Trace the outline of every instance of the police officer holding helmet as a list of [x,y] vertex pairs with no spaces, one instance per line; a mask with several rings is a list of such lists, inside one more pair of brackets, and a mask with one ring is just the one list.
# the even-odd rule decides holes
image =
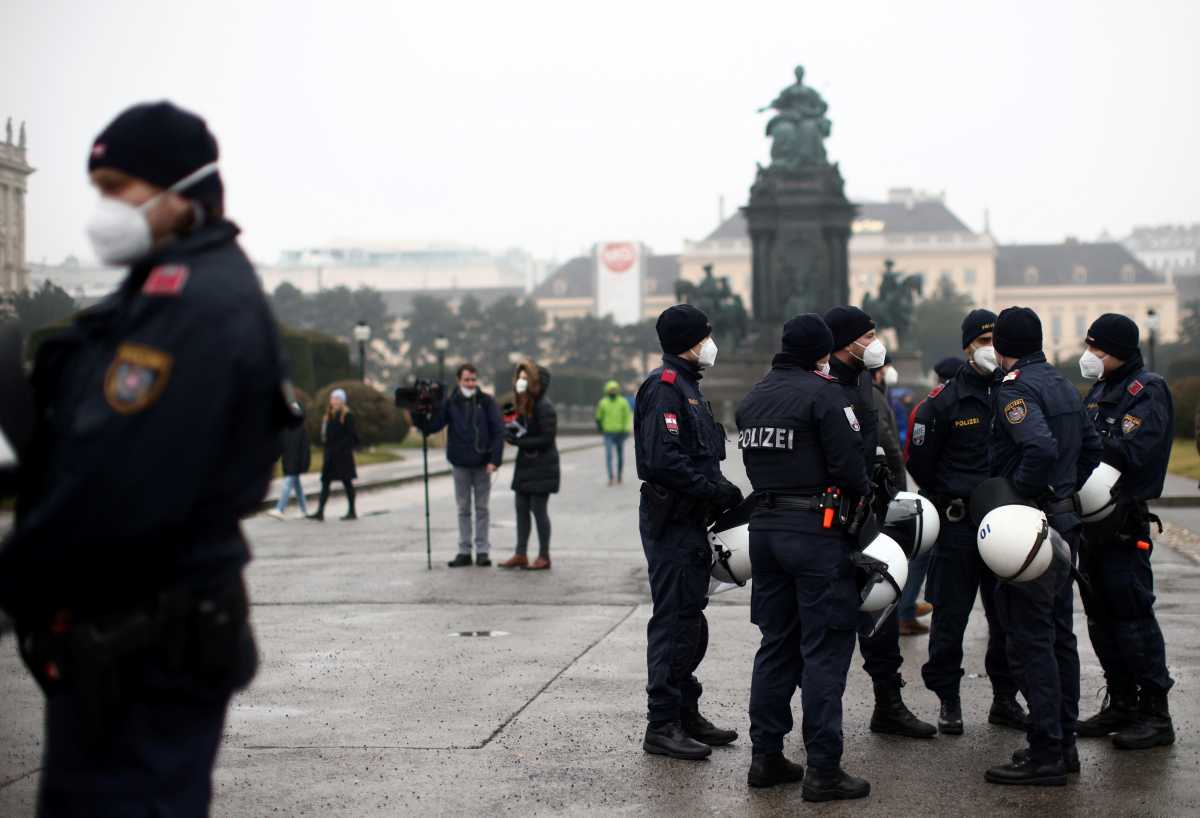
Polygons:
[[[757,503],[749,524],[752,583],[751,618],[763,634],[755,660],[750,703],[753,755],[747,783],[758,788],[804,779],[802,798],[811,801],[860,798],[870,794],[869,783],[842,771],[842,701],[854,645],[860,599],[849,558],[857,543],[842,519],[841,503],[870,497],[872,489],[866,471],[859,425],[845,392],[829,374],[829,357],[834,337],[818,314],[803,314],[785,323],[782,352],[775,356],[770,372],[751,390],[737,411],[739,442]],[[801,689],[804,739],[809,766],[808,772],[782,755],[783,740],[793,727],[791,700],[798,685]]]
[[1084,737],[1101,737],[1114,733],[1113,744],[1120,749],[1142,749],[1172,744],[1175,736],[1166,698],[1173,682],[1167,668],[1163,636],[1153,610],[1154,601],[1150,523],[1158,519],[1147,510],[1146,502],[1161,495],[1171,449],[1174,417],[1171,394],[1163,378],[1143,367],[1137,324],[1124,315],[1103,314],[1092,323],[1086,338],[1087,348],[1079,362],[1082,376],[1097,381],[1086,398],[1086,411],[1103,441],[1103,460],[1122,474],[1115,487],[1115,509],[1101,522],[1084,525],[1080,566],[1091,587],[1092,598],[1085,598],[1090,638],[1105,673],[1108,694],[1101,712],[1079,723],[1077,733]]
[[712,555],[706,532],[708,520],[743,501],[742,491],[721,474],[720,463],[725,457],[725,437],[698,385],[704,370],[714,366],[717,350],[706,314],[687,303],[670,307],[661,314],[655,327],[664,353],[661,366],[650,373],[637,392],[634,428],[637,473],[642,482],[639,527],[648,568],[653,610],[647,629],[648,723],[643,744],[644,751],[692,761],[709,757],[712,748],[736,741],[737,731],[717,728],[700,714],[698,702],[703,690],[694,674],[708,649],[708,626],[703,611],[706,606]]
[[[833,337],[833,350],[830,360],[831,374],[843,387],[856,425],[860,426],[862,453],[874,486],[876,509],[888,501],[890,478],[886,473],[886,461],[876,457],[878,434],[872,382],[867,371],[883,365],[886,355],[884,344],[876,335],[875,322],[862,310],[851,305],[831,308],[823,317]],[[916,738],[932,738],[938,733],[936,727],[917,718],[905,705],[901,692],[904,683],[900,673],[903,659],[900,649],[899,621],[894,615],[888,617],[873,636],[862,636],[859,643],[865,670],[872,677],[875,702],[869,728],[874,732]]]
[[21,655],[46,694],[46,728],[38,814],[48,816],[110,814],[207,815],[212,772],[230,696],[251,679],[257,665],[242,571],[250,556],[238,519],[256,508],[266,492],[278,452],[278,431],[291,418],[283,392],[283,370],[275,325],[256,275],[236,239],[238,228],[224,218],[217,145],[202,119],[167,102],[130,107],[103,130],[91,148],[87,169],[100,197],[87,231],[101,261],[130,267],[118,290],[39,347],[33,374],[36,416],[31,454],[22,465],[15,527],[0,549],[0,604],[16,621]]
[[969,515],[969,498],[977,486],[988,478],[988,437],[992,421],[991,390],[998,361],[992,343],[996,314],[983,308],[971,311],[962,322],[962,344],[966,360],[946,382],[935,387],[913,412],[907,447],[907,467],[927,499],[935,504],[941,517],[940,535],[933,551],[925,595],[934,606],[928,660],[922,669],[924,683],[940,698],[939,731],[956,736],[964,731],[959,690],[963,674],[963,639],[977,592],[981,595],[989,630],[985,665],[994,695],[988,719],[990,723],[1024,730],[1026,715],[1015,697],[1018,687],[1009,669],[1004,630],[996,615],[994,600],[996,580],[978,554],[975,528]]
[[[1003,376],[993,395],[994,419],[989,440],[990,474],[1008,479],[1016,493],[1045,511],[1049,524],[1070,544],[1072,562],[1077,554],[1081,522],[1073,497],[1100,460],[1101,441],[1086,416],[1077,391],[1047,361],[1042,349],[1042,327],[1039,317],[1029,308],[1011,307],[1000,312],[994,328],[994,347]],[[1028,704],[1027,748],[1015,753],[1011,762],[988,770],[985,779],[996,784],[1064,786],[1067,773],[1080,770],[1074,731],[1078,715],[1080,668],[1073,622],[1072,567],[1054,559],[1042,575],[1032,582],[999,582],[995,593],[997,613],[1006,632],[1009,666]]]

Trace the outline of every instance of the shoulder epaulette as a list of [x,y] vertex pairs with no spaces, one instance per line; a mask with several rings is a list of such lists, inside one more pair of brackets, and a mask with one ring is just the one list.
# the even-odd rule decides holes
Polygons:
[[661,374],[660,379],[663,382],[670,384],[674,384],[677,378],[677,374],[675,370],[669,369],[664,369]]
[[1005,375],[1002,380],[1002,383],[1006,383],[1012,381],[1018,380],[1020,373],[1020,369],[1014,369]]
[[935,398],[945,390],[946,384],[944,383],[939,383],[929,392],[928,397],[929,399]]
[[832,381],[837,380],[831,375],[823,372],[819,370],[812,370],[814,375],[815,374],[828,381]]
[[181,293],[188,280],[189,272],[188,266],[181,264],[167,264],[154,267],[146,278],[141,291],[144,295],[178,297]]
[[1139,394],[1144,389],[1144,385],[1140,380],[1136,379],[1131,381],[1127,388],[1130,395],[1135,396]]

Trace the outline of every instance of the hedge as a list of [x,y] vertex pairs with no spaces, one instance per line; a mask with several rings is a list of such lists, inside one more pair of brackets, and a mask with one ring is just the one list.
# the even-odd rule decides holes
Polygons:
[[342,380],[329,384],[317,391],[306,411],[306,424],[314,445],[319,445],[321,424],[328,406],[330,392],[339,387],[347,392],[347,402],[356,419],[356,427],[361,442],[365,445],[387,442],[401,442],[406,438],[409,430],[409,423],[405,414],[395,407],[391,396],[380,392],[372,387],[357,380]]
[[336,338],[314,330],[299,330],[281,324],[279,328],[289,375],[293,383],[308,392],[312,392],[335,381],[348,380],[356,377],[359,372],[351,361],[349,346]]

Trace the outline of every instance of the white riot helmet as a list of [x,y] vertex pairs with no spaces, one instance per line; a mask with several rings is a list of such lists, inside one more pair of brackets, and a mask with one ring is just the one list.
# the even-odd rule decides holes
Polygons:
[[1114,487],[1122,473],[1112,465],[1102,462],[1094,470],[1077,494],[1077,498],[1080,509],[1080,515],[1085,523],[1094,523],[1106,519],[1112,512],[1115,505]]
[[935,543],[940,533],[940,521],[938,511],[931,501],[913,492],[900,491],[888,504],[881,530],[886,533],[899,544],[907,557],[911,559],[929,550]]
[[864,549],[851,555],[851,561],[855,567],[862,600],[860,609],[866,616],[868,626],[859,628],[864,636],[873,636],[892,613],[899,603],[903,588],[907,580],[908,564],[904,552],[896,541],[886,533],[878,533]]
[[[977,544],[980,555],[986,565],[1000,580],[1022,582],[1035,580],[1046,571],[1059,548],[1052,538],[1061,539],[1050,527],[1045,513],[1018,494],[1007,479],[998,477],[983,481],[973,493],[970,502],[972,518],[977,527]],[[1070,560],[1068,547],[1066,559]]]
[[753,496],[721,516],[708,532],[708,541],[714,553],[708,595],[713,595],[744,586],[751,578],[751,565],[749,543],[749,518],[757,502]]

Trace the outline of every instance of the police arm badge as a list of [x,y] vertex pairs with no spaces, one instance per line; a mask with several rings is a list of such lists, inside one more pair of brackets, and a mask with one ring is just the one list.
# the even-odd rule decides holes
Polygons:
[[926,424],[917,422],[913,424],[912,439],[913,446],[922,446],[925,440],[926,432]]
[[1138,429],[1142,424],[1142,419],[1139,418],[1131,414],[1126,414],[1122,420],[1122,429],[1123,435],[1129,435]]
[[105,396],[110,408],[121,414],[134,414],[151,406],[161,395],[167,384],[173,362],[172,356],[158,349],[134,343],[122,343],[118,348],[115,356],[107,371],[104,383]]
[[1004,408],[1004,415],[1009,423],[1015,425],[1021,423],[1026,419],[1028,412],[1028,408],[1023,398],[1019,398],[1007,404]]
[[861,431],[861,426],[852,406],[847,406],[843,408],[849,424],[853,431],[857,432]]
[[676,413],[672,412],[665,412],[663,416],[666,430],[669,433],[676,436],[679,434],[678,417]]

